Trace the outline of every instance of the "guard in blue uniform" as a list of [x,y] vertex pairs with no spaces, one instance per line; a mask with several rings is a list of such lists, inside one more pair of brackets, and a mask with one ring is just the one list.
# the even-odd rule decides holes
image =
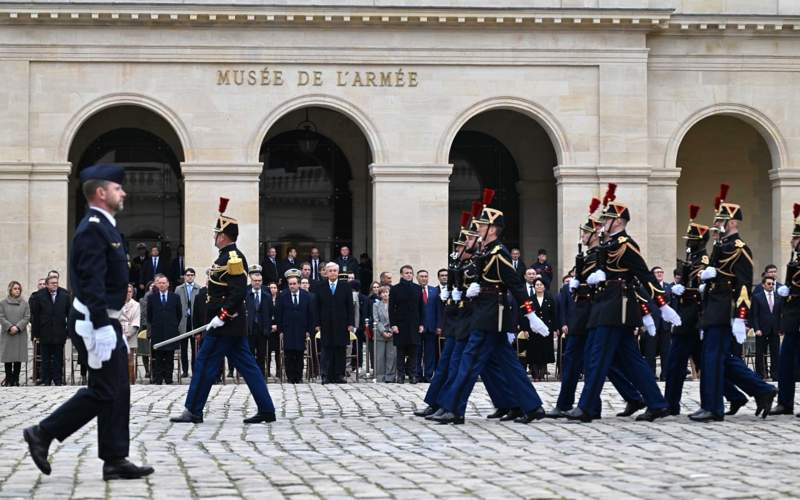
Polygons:
[[481,248],[476,258],[477,280],[467,288],[466,296],[474,301],[469,338],[463,349],[456,378],[442,397],[443,414],[432,420],[442,423],[462,423],[469,396],[479,375],[485,375],[496,380],[506,377],[508,387],[521,411],[515,422],[526,423],[545,417],[542,403],[510,345],[506,332],[511,332],[507,298],[507,293],[511,292],[536,333],[546,336],[550,333],[546,325],[534,313],[531,301],[525,292],[522,279],[514,269],[509,252],[498,238],[504,226],[503,212],[490,206],[495,191],[484,189],[482,213],[475,221],[481,240]]
[[129,273],[125,241],[116,227],[115,215],[122,210],[126,194],[122,188],[124,177],[124,168],[114,165],[95,165],[81,171],[80,180],[89,208],[75,231],[69,268],[71,285],[75,296],[69,320],[69,328],[81,357],[88,360],[88,384],[36,426],[25,429],[24,434],[32,459],[42,472],[49,475],[52,470],[47,458],[49,446],[53,439],[63,441],[96,417],[97,421],[99,456],[104,462],[103,480],[140,478],[153,473],[153,467],[139,467],[128,461],[130,396],[128,376],[128,347],[118,319],[126,297]]
[[702,308],[701,295],[699,291],[700,275],[709,262],[706,247],[710,234],[709,227],[694,221],[700,210],[699,206],[693,204],[689,206],[690,221],[684,236],[686,243],[686,260],[678,260],[678,267],[683,282],[672,285],[672,306],[680,314],[682,325],[673,328],[666,372],[665,397],[670,415],[678,415],[680,411],[680,402],[689,359],[694,359],[696,367],[700,366],[702,347],[700,336],[700,316]]
[[641,302],[637,298],[636,293],[640,283],[660,309],[664,320],[679,325],[680,317],[666,302],[665,294],[646,264],[636,243],[625,231],[631,213],[626,206],[615,201],[615,185],[611,183],[603,201],[604,210],[601,216],[604,232],[609,237],[601,244],[598,269],[587,278],[587,283],[597,286],[589,320],[589,328],[593,328],[591,346],[585,363],[586,379],[578,405],[567,413],[567,418],[587,422],[592,420],[592,406],[599,396],[613,361],[624,367],[627,376],[641,394],[647,407],[646,412],[637,417],[637,421],[652,421],[667,415],[666,403],[656,382],[654,375],[640,353],[633,334],[643,322]]
[[[474,228],[470,226],[471,212],[462,212],[460,235],[454,242],[454,252],[449,259],[447,289],[441,295],[444,305],[445,319],[443,325],[446,340],[433,378],[424,399],[427,405],[424,409],[414,412],[416,416],[424,417],[430,420],[438,418],[445,413],[440,401],[448,386],[455,380],[463,351],[469,332],[468,325],[472,314],[471,300],[463,296],[465,286],[469,284],[474,276],[471,260],[478,235]],[[481,379],[496,410],[487,418],[501,418],[506,416],[516,405],[504,379],[497,379],[496,374],[482,373]],[[479,216],[482,206],[477,201],[473,206],[474,217]],[[463,423],[463,419],[457,419],[450,423],[458,424]]]
[[209,271],[207,289],[207,328],[196,361],[195,374],[192,378],[185,402],[185,409],[181,415],[170,420],[177,423],[202,423],[203,411],[212,385],[216,380],[225,356],[245,380],[257,404],[257,415],[243,419],[246,424],[275,421],[275,409],[267,388],[265,380],[250,350],[247,335],[246,308],[245,301],[247,282],[246,274],[247,264],[245,256],[235,247],[239,232],[237,219],[224,215],[228,202],[228,198],[220,198],[219,214],[215,229],[215,245],[219,250],[219,255]]
[[756,414],[766,418],[771,409],[777,390],[749,369],[742,358],[731,353],[732,341],[743,343],[746,337],[746,321],[749,311],[753,272],[752,252],[739,235],[738,230],[743,214],[740,205],[724,202],[730,186],[723,184],[715,201],[716,212],[714,226],[719,235],[706,268],[700,274],[703,303],[702,325],[704,331],[701,376],[701,408],[689,416],[692,420],[702,422],[724,420],[723,394],[727,383],[732,383],[756,399],[757,407]]
[[[586,355],[591,346],[591,334],[588,324],[595,287],[588,284],[587,279],[597,268],[597,261],[599,254],[599,231],[602,225],[592,216],[602,202],[597,198],[593,198],[589,208],[589,215],[586,220],[580,227],[580,241],[575,263],[575,278],[569,281],[570,298],[574,303],[574,311],[568,319],[567,337],[562,364],[562,380],[556,406],[545,414],[549,418],[563,418],[573,408],[576,390],[580,375],[585,372],[584,368]],[[623,374],[617,363],[612,363],[608,378],[626,402],[626,409],[617,416],[629,416],[644,407],[641,396],[637,390]],[[601,418],[602,405],[599,396],[588,412],[593,419]],[[581,250],[584,245],[588,248],[586,254]]]
[[778,403],[770,413],[790,415],[793,413],[796,378],[795,370],[796,364],[800,359],[800,223],[798,219],[800,215],[800,204],[795,203],[793,209],[794,226],[791,239],[792,257],[787,267],[785,284],[778,288],[778,294],[784,297],[785,302],[782,310],[781,329],[784,335],[780,350],[778,378]]

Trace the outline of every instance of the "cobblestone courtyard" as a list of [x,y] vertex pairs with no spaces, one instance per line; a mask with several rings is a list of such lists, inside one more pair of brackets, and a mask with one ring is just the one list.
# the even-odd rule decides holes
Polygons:
[[[55,442],[51,448],[52,476],[42,476],[31,461],[21,437],[22,428],[33,423],[74,392],[75,387],[3,388],[0,392],[0,498],[148,498],[171,499],[194,497],[275,499],[280,498],[474,498],[783,498],[800,496],[800,419],[787,416],[772,417],[765,421],[753,416],[754,402],[721,424],[692,424],[685,416],[671,417],[650,425],[612,416],[623,407],[617,395],[605,389],[603,420],[590,424],[546,420],[528,425],[485,420],[492,408],[482,386],[477,386],[463,426],[436,426],[410,415],[419,406],[427,385],[377,385],[364,383],[345,385],[269,385],[278,410],[278,422],[245,427],[240,420],[255,409],[245,385],[213,386],[204,425],[169,424],[168,416],[180,413],[187,386],[135,386],[132,393],[131,460],[152,464],[157,472],[146,480],[103,483],[97,452],[95,423],[63,443]],[[547,408],[551,407],[559,391],[557,382],[537,386]],[[684,414],[696,408],[698,383],[686,383]]]

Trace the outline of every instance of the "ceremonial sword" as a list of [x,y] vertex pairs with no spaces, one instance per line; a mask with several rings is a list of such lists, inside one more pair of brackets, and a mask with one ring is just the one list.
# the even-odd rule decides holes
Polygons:
[[152,348],[156,350],[166,345],[182,340],[191,336],[197,334],[204,332],[207,328],[208,324],[202,326],[185,333],[153,345]]

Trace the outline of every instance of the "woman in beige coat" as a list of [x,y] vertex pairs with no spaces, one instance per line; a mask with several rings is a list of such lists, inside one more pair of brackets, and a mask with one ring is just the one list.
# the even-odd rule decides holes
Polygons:
[[30,309],[27,301],[22,298],[22,285],[16,281],[12,281],[8,287],[8,296],[0,302],[0,362],[4,363],[5,373],[5,379],[1,385],[6,386],[19,386],[20,371],[22,362],[27,362],[28,354],[28,336],[27,329],[30,318]]
[[133,298],[134,294],[134,288],[132,284],[129,284],[127,293],[126,300],[121,310],[119,319],[123,335],[125,336],[129,349],[129,358],[128,362],[129,370],[129,380],[131,384],[135,384],[136,376],[137,337],[140,327],[141,315],[140,304]]

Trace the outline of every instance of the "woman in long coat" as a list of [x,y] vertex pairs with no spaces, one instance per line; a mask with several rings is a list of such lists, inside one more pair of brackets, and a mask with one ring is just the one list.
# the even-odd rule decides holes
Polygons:
[[547,337],[543,337],[537,334],[530,335],[528,351],[528,356],[534,380],[542,380],[546,373],[548,363],[554,363],[555,359],[553,341],[555,331],[558,330],[556,306],[555,301],[551,294],[547,292],[544,283],[541,279],[537,279],[534,283],[535,296],[533,299],[533,309],[536,314],[548,327],[550,333]]
[[0,362],[4,363],[5,373],[5,379],[1,385],[8,386],[19,386],[19,379],[22,362],[26,362],[28,355],[28,336],[27,329],[30,318],[30,311],[28,302],[22,298],[22,285],[16,281],[12,281],[8,287],[8,296],[0,302]]

